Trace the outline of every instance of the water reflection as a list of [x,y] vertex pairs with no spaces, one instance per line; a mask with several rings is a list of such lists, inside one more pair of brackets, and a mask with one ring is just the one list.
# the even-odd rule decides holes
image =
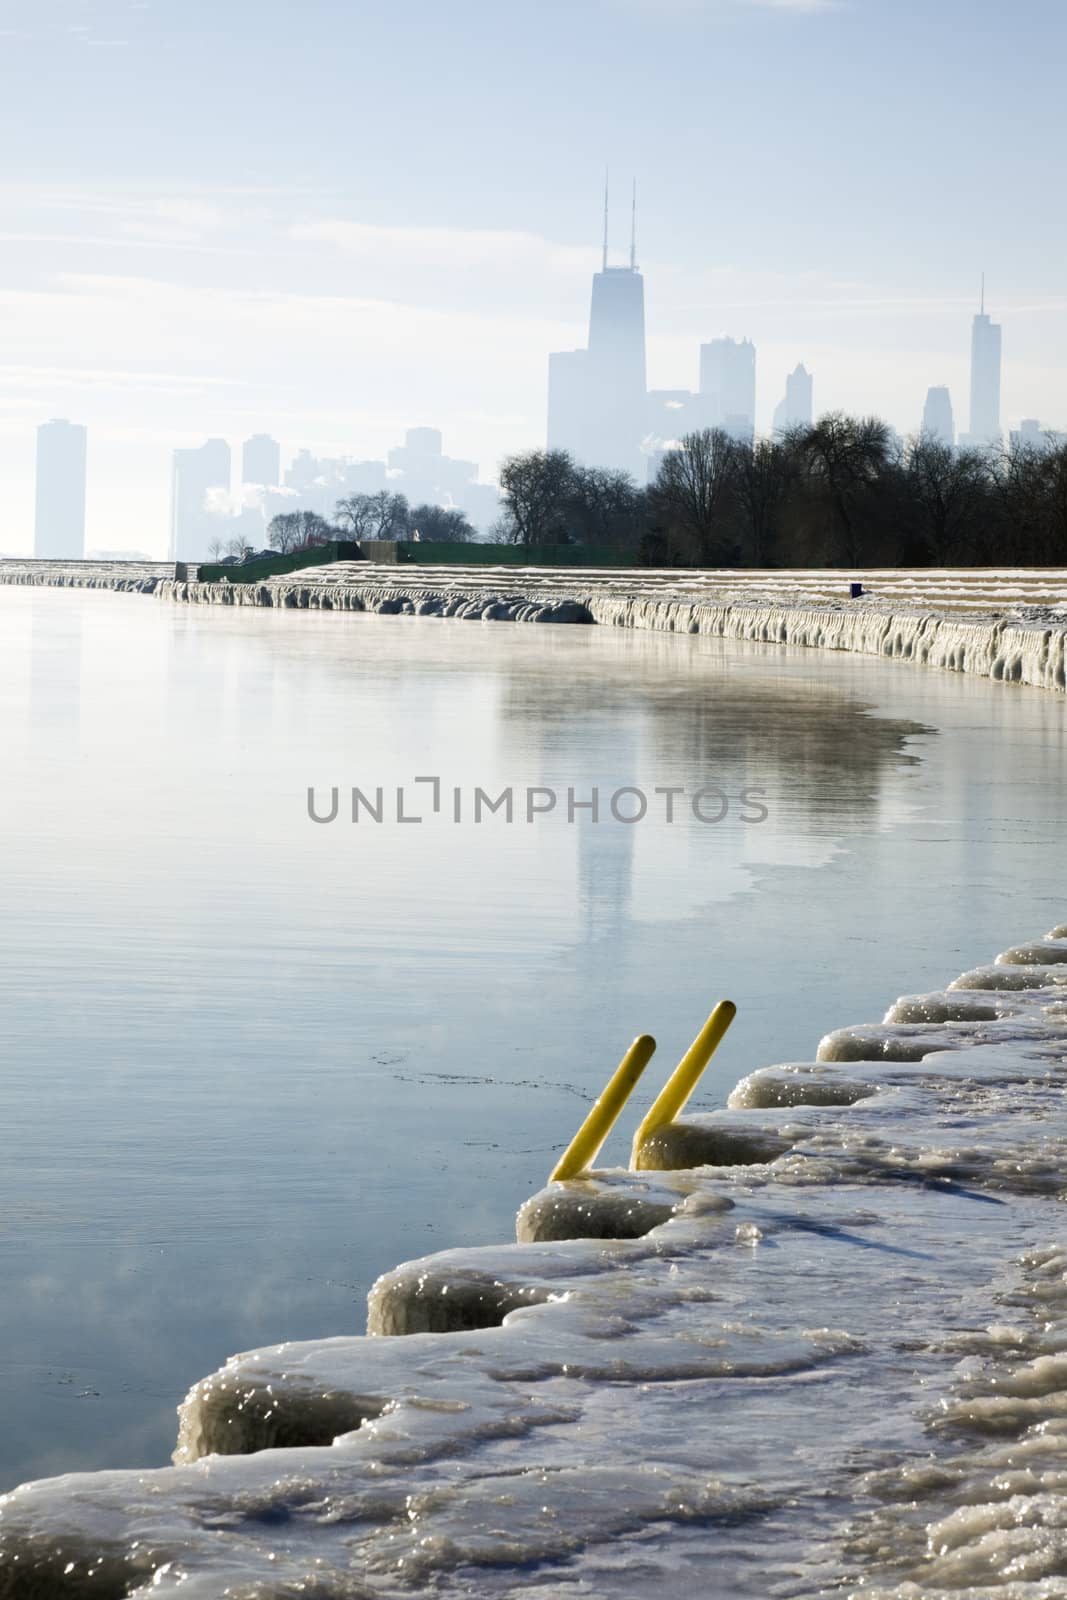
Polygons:
[[[0,589],[0,736],[8,759],[0,815],[0,1119],[8,1135],[1,1184],[0,1483],[72,1467],[162,1462],[174,1440],[173,1406],[190,1383],[238,1348],[360,1329],[371,1279],[405,1255],[500,1237],[635,1031],[655,1032],[666,1068],[721,993],[741,1007],[706,1096],[714,1101],[751,1065],[808,1056],[826,1027],[879,1015],[897,992],[936,985],[1010,941],[1066,918],[1047,868],[1058,852],[1064,793],[1063,703],[1054,697],[871,661],[679,637],[309,614],[172,609],[138,597]],[[764,786],[770,815],[760,826],[565,821],[452,825],[446,812],[415,827],[308,823],[307,786],[405,784],[421,773],[467,787],[678,785]],[[991,726],[1004,763],[988,765]],[[625,1159],[625,1133],[607,1155]]]

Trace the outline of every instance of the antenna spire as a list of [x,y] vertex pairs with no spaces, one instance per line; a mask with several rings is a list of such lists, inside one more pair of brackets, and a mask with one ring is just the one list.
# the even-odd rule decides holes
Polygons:
[[983,270],[981,277],[980,313],[984,315],[985,285],[985,274]]
[[608,224],[609,202],[609,170],[606,166],[605,173],[604,207],[603,248],[602,262],[604,271],[607,271],[608,259]]
[[636,244],[636,177],[633,181],[632,202],[632,224],[631,237],[630,266],[632,271],[637,271]]

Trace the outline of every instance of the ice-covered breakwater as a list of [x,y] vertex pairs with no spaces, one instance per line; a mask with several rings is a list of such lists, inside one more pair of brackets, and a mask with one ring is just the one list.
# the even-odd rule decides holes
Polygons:
[[438,567],[339,562],[258,583],[201,583],[176,576],[173,564],[51,563],[0,560],[0,583],[136,590],[181,603],[365,612],[492,621],[592,623],[869,654],[1060,691],[1067,685],[1067,569],[859,570],[864,597],[845,601],[849,575],[839,570],[819,571]]
[[76,561],[2,559],[0,563],[0,584],[20,586],[104,589],[122,592],[153,594],[164,580],[174,579],[176,570],[174,562]]
[[842,1028],[822,1039],[813,1060],[749,1070],[721,1112],[692,1115],[639,1150],[637,1171],[609,1170],[547,1188],[520,1207],[515,1245],[446,1251],[388,1272],[371,1291],[367,1336],[287,1344],[234,1357],[186,1398],[173,1468],[78,1475],[27,1485],[0,1500],[0,1595],[272,1600],[288,1597],[513,1596],[684,1597],[852,1595],[870,1600],[928,1600],[935,1596],[1049,1600],[1067,1584],[1067,1252],[1061,1246],[1067,1179],[1067,927],[1059,927],[932,993],[897,1000],[881,1023]]
[[[372,568],[363,563],[339,563],[293,580],[282,578],[254,584],[167,582],[159,586],[161,597],[192,603],[341,610],[492,621],[584,622],[867,654],[1061,691],[1067,686],[1067,613],[1018,598],[1026,586],[1005,584],[1004,613],[993,615],[931,609],[938,587],[935,582],[924,608],[921,588],[907,590],[909,610],[888,609],[880,589],[869,602],[801,604],[790,581],[799,574],[772,574],[778,596],[760,600],[745,581],[752,575],[732,573],[733,591],[722,582],[724,575],[528,569],[506,569],[507,588],[493,569],[418,569]],[[978,586],[988,610],[990,584]],[[769,592],[768,575],[762,573],[760,587]]]

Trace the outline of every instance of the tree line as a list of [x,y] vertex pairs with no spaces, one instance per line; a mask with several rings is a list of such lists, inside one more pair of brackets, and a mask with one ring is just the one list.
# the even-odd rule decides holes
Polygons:
[[[412,507],[403,494],[381,491],[371,494],[357,493],[337,501],[332,521],[309,509],[276,514],[266,527],[269,550],[283,555],[336,541],[395,540],[413,539],[467,543],[478,536],[463,511],[425,503]],[[217,559],[223,554],[239,560],[246,552],[247,540],[240,537],[228,541],[214,540],[210,553]]]
[[927,434],[901,441],[882,420],[835,413],[771,439],[741,442],[716,429],[689,434],[662,455],[654,481],[642,488],[625,473],[583,468],[564,451],[533,451],[510,457],[501,467],[502,514],[495,536],[523,545],[612,544],[648,565],[788,567],[1060,564],[1067,561],[1067,446],[1049,441],[985,449],[953,448]]

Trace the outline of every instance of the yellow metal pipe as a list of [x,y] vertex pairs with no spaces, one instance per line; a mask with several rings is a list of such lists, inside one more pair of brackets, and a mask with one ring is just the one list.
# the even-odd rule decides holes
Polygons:
[[557,1181],[574,1177],[588,1169],[595,1159],[656,1048],[656,1042],[651,1036],[643,1035],[636,1038],[551,1174],[549,1181]]
[[674,1121],[689,1099],[707,1065],[737,1013],[735,1003],[724,999],[715,1008],[641,1123],[634,1138],[632,1163],[645,1140],[657,1129]]

